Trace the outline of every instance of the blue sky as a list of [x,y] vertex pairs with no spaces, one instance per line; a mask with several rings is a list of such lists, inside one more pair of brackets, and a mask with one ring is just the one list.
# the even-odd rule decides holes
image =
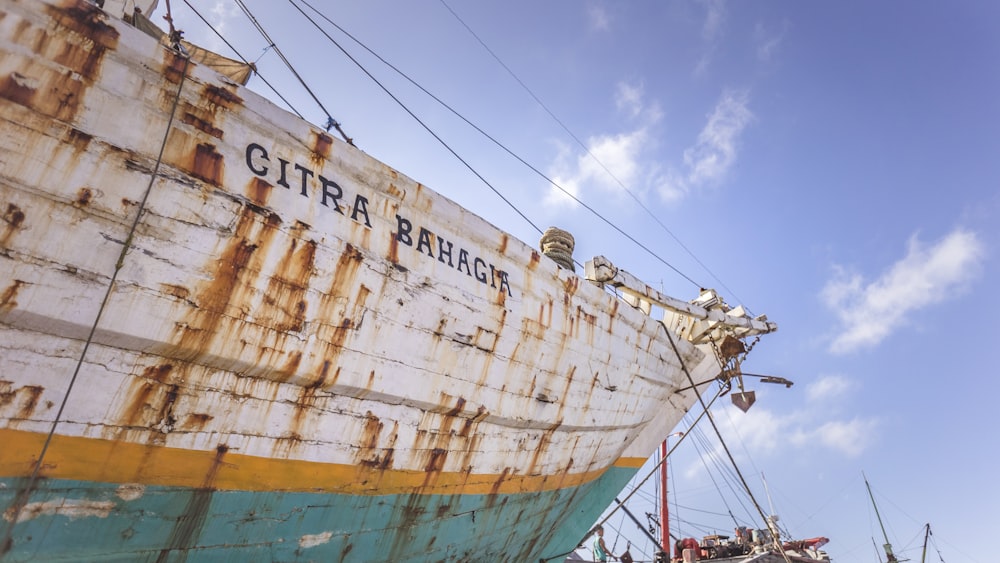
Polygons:
[[[602,254],[671,295],[693,299],[698,289],[684,275],[779,323],[780,332],[761,340],[744,369],[795,380],[792,389],[754,384],[759,401],[747,414],[719,406],[714,414],[758,499],[766,506],[763,473],[781,523],[796,537],[828,536],[828,550],[837,562],[875,561],[880,534],[861,475],[867,473],[896,551],[918,560],[926,521],[945,561],[989,561],[982,539],[994,536],[1000,495],[995,386],[997,337],[1000,227],[1000,4],[968,1],[858,2],[578,1],[369,0],[314,4],[332,20],[515,153],[657,253],[651,257],[327,25],[327,30],[397,97],[539,226],[557,225],[574,233],[578,261]],[[261,24],[360,148],[530,243],[539,235],[284,1],[245,0]],[[741,521],[750,519],[731,493],[723,501],[699,456],[697,431],[679,447],[670,473],[681,519],[670,526],[693,536],[732,530],[727,505]],[[214,23],[309,120],[321,125],[327,118],[281,67],[280,61],[231,0],[199,3],[204,15]],[[176,0],[173,9],[188,38],[226,51]],[[613,526],[642,553],[646,541],[615,516]],[[718,448],[710,427],[702,425],[700,451],[708,456]],[[636,514],[652,510],[637,493]],[[249,86],[268,95],[258,78]]]

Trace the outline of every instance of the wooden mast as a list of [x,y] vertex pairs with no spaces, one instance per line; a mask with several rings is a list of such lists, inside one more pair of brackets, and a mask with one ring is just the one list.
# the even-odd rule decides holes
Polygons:
[[887,563],[897,562],[898,560],[893,553],[891,544],[889,541],[874,498],[869,484],[866,477],[863,475],[864,480],[875,510],[885,541],[884,547],[887,557]]

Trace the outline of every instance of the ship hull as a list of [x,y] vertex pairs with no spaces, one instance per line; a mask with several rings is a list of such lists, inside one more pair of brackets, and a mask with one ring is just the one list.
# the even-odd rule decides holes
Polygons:
[[[521,543],[525,537],[539,537],[539,545],[574,545],[586,531],[587,523],[570,530],[539,535],[536,530],[558,519],[551,511],[560,511],[588,495],[615,494],[635,471],[622,468],[609,470],[604,476],[583,486],[542,492],[503,495],[502,500],[490,495],[387,495],[375,497],[308,492],[231,491],[48,479],[34,493],[13,533],[14,548],[5,555],[4,561],[346,561],[391,562],[413,558],[414,546],[442,546],[432,555],[415,560],[478,561],[517,561],[517,555],[535,551]],[[425,518],[440,513],[463,513],[463,518]],[[13,494],[1,494],[0,501],[11,502]],[[400,523],[408,523],[405,534],[399,534]],[[24,484],[16,480],[10,480],[9,488]],[[503,509],[489,508],[500,501]],[[579,514],[582,520],[593,514]]]
[[1,555],[14,560],[188,560],[525,561],[567,552],[695,399],[687,383],[716,375],[720,366],[709,345],[693,345],[647,315],[438,194],[85,2],[1,0],[0,7],[0,437]]

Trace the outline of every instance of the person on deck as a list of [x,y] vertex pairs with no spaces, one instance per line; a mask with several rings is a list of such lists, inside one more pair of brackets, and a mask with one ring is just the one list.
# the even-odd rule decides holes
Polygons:
[[594,541],[593,548],[594,561],[601,562],[607,562],[609,557],[616,560],[618,558],[610,552],[605,543],[603,536],[604,531],[602,526],[598,526],[595,531],[596,533],[596,537]]

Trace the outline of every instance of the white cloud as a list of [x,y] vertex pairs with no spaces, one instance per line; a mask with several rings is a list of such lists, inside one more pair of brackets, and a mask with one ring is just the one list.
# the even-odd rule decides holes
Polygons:
[[840,452],[849,457],[857,457],[869,446],[874,442],[878,425],[878,421],[874,419],[865,419],[856,417],[849,421],[829,421],[813,429],[800,429],[791,436],[791,443],[798,446],[822,445]]
[[706,14],[702,29],[702,36],[707,40],[713,40],[720,33],[725,21],[726,12],[723,0],[701,0],[701,3],[705,5],[706,9]]
[[705,50],[699,58],[694,71],[695,76],[705,76],[713,60],[726,19],[726,9],[723,0],[699,0],[705,8],[705,18],[702,27],[702,35]]
[[[661,120],[662,114],[657,104],[646,103],[641,85],[619,84],[616,94],[616,107],[636,122],[636,127],[628,132],[594,136],[587,140],[588,152],[578,153],[575,157],[568,147],[563,146],[549,173],[555,183],[578,198],[583,190],[590,188],[617,194],[623,193],[623,185],[634,193],[646,191],[651,181],[656,178],[656,166],[647,164],[642,156],[655,145],[650,139],[649,128]],[[561,190],[553,187],[545,198],[545,205],[575,205],[574,201]]]
[[641,86],[636,86],[625,83],[619,83],[617,87],[617,92],[615,101],[617,109],[626,111],[632,117],[638,117],[644,109],[643,100],[643,90]]
[[655,175],[651,180],[650,185],[656,191],[664,202],[669,203],[677,202],[687,194],[686,183],[673,172],[662,173],[658,168]]
[[768,30],[764,25],[759,23],[755,26],[754,33],[754,40],[757,44],[756,51],[758,60],[765,62],[770,61],[776,53],[788,30],[789,24],[787,20],[782,23],[781,28],[777,31]]
[[[573,165],[553,174],[553,180],[565,190],[578,197],[584,185],[615,193],[621,190],[620,182],[626,186],[635,186],[642,165],[639,159],[642,149],[646,144],[647,133],[643,128],[627,133],[595,137],[588,140],[589,154],[580,154]],[[550,205],[566,204],[575,205],[575,202],[560,190],[553,188],[547,196],[545,202]]]
[[856,384],[845,377],[838,375],[825,376],[807,386],[806,393],[808,401],[817,401],[821,400],[826,401],[843,395],[854,388]]
[[[587,140],[588,152],[574,154],[569,147],[561,146],[558,156],[549,168],[549,175],[558,186],[578,197],[588,189],[598,189],[617,194],[623,193],[622,186],[627,187],[633,194],[654,191],[666,202],[677,202],[692,190],[715,184],[723,179],[736,160],[740,135],[753,119],[746,92],[725,92],[708,116],[707,121],[694,144],[683,152],[683,165],[680,170],[661,166],[660,159],[647,157],[656,147],[651,131],[663,118],[659,104],[647,102],[641,85],[618,84],[615,101],[617,109],[630,117],[636,126],[632,130],[621,133],[594,136]],[[554,186],[544,200],[547,205],[575,205],[575,201]]]
[[[880,418],[856,416],[848,420],[836,419],[830,415],[837,408],[817,409],[813,406],[779,413],[768,410],[759,400],[746,414],[730,404],[713,409],[714,418],[731,453],[737,458],[737,463],[749,451],[754,458],[762,458],[773,455],[787,456],[789,444],[796,446],[802,455],[820,454],[823,450],[848,457],[857,457],[876,442],[882,422]],[[707,455],[729,464],[725,454],[707,421],[699,423],[715,447]],[[693,477],[704,469],[700,461],[686,469],[687,477]],[[835,377],[823,385],[850,387],[846,378]],[[838,379],[841,383],[832,383]]]
[[601,7],[593,4],[587,7],[587,13],[591,29],[603,31],[609,29],[610,22],[607,12]]
[[696,186],[717,182],[723,178],[737,158],[737,143],[742,132],[752,120],[753,116],[748,107],[748,94],[744,92],[726,92],[708,117],[708,121],[698,137],[697,143],[684,152],[684,161],[688,168],[687,180],[689,184]]
[[985,251],[976,233],[957,229],[933,246],[925,248],[915,235],[910,238],[906,255],[871,283],[866,284],[862,276],[838,269],[837,278],[828,282],[820,294],[825,303],[839,318],[842,326],[829,347],[832,353],[849,353],[865,347],[875,346],[904,324],[913,312],[956,297],[977,274]]

